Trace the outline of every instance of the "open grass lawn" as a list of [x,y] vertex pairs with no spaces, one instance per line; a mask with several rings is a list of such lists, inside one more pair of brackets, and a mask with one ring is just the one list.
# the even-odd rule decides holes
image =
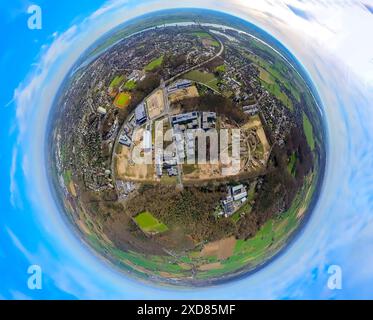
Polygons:
[[128,106],[131,100],[131,95],[127,92],[122,92],[117,95],[114,101],[114,105],[119,108],[123,108]]
[[164,57],[163,55],[158,58],[153,60],[146,66],[145,66],[144,70],[150,72],[148,71],[152,71],[158,67],[160,67],[161,66],[163,62]]
[[160,233],[164,232],[168,230],[168,227],[164,224],[160,222],[149,212],[145,211],[137,215],[134,219],[138,226],[146,233]]
[[219,91],[219,89],[217,85],[218,84],[218,80],[213,73],[204,72],[197,70],[193,70],[184,75],[184,78],[190,80],[202,83],[212,88],[217,91]]
[[124,80],[126,78],[123,76],[117,76],[111,81],[110,86],[112,88],[118,88]]
[[202,31],[198,32],[194,32],[191,34],[200,38],[208,39],[212,39],[212,37],[209,33]]
[[305,113],[303,111],[303,125],[306,138],[309,145],[312,151],[315,149],[315,142],[313,132],[313,128],[311,123],[309,119]]
[[136,88],[136,82],[133,80],[129,80],[125,83],[124,88],[126,90],[132,90]]
[[226,70],[226,65],[222,64],[224,65],[221,65],[215,68],[216,73],[217,72],[224,73]]

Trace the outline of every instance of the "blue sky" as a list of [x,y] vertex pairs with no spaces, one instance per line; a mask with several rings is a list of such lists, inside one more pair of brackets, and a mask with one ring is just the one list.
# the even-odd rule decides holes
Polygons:
[[[247,278],[221,286],[196,290],[156,287],[139,283],[120,274],[98,258],[78,239],[57,211],[49,192],[43,163],[44,155],[43,143],[47,117],[54,95],[67,71],[84,49],[104,33],[129,18],[146,12],[171,7],[170,1],[83,1],[37,1],[43,11],[43,29],[34,31],[27,29],[27,8],[30,1],[13,1],[8,4],[0,3],[0,26],[2,34],[0,53],[0,104],[2,111],[0,162],[1,167],[0,236],[0,299],[29,298],[33,299],[118,298],[195,298],[298,298],[372,298],[373,276],[372,268],[373,260],[373,109],[373,52],[368,31],[373,29],[373,16],[364,5],[324,7],[314,4],[295,1],[280,1],[276,4],[238,0],[179,1],[171,6],[204,7],[224,11],[250,20],[276,37],[301,61],[313,80],[323,102],[328,138],[328,161],[323,191],[314,213],[302,234],[281,257],[262,270]],[[43,272],[43,290],[29,290],[27,286],[27,267],[32,264],[41,265]],[[339,265],[343,271],[343,290],[332,291],[326,285],[328,277],[327,268],[333,264]]]

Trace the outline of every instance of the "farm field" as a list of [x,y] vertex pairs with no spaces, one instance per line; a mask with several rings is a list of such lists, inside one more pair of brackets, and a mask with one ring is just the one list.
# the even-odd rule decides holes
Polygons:
[[206,45],[210,45],[215,47],[219,47],[220,46],[219,42],[214,39],[208,32],[200,31],[198,32],[194,32],[191,34],[201,39],[205,46]]
[[193,84],[193,86],[184,89],[180,89],[172,93],[169,97],[170,103],[174,103],[189,98],[198,97],[199,95],[197,88]]
[[315,149],[315,142],[313,132],[313,128],[311,123],[307,115],[303,112],[303,124],[304,130],[306,137],[308,143],[312,151]]
[[[259,70],[263,69],[270,74],[272,81],[276,79],[277,80],[289,90],[296,100],[300,103],[300,94],[299,90],[297,86],[297,79],[294,79],[293,83],[287,79],[284,74],[286,70],[283,70],[283,63],[277,61],[275,64],[271,64],[260,57],[250,52],[244,51],[243,54],[245,56],[253,62],[254,64],[258,66]],[[266,80],[261,78],[264,82]],[[259,77],[262,77],[263,73],[262,75]]]

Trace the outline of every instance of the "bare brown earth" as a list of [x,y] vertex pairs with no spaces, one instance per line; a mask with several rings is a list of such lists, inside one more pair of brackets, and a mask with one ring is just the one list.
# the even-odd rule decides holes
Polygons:
[[215,256],[220,260],[224,260],[230,257],[233,253],[234,248],[236,243],[236,238],[233,236],[227,238],[209,243],[204,246],[201,252],[201,256],[204,257],[208,257]]
[[198,91],[195,85],[187,88],[178,90],[171,94],[170,95],[169,97],[170,103],[175,103],[183,100],[187,98],[191,98],[198,97],[199,95]]
[[77,194],[75,185],[73,181],[70,181],[69,185],[68,185],[70,193],[72,196],[77,197]]
[[214,270],[222,267],[221,263],[219,262],[215,262],[213,263],[205,264],[198,267],[199,270],[202,271]]
[[131,160],[131,149],[123,146],[121,149],[120,153],[115,155],[114,158],[116,165],[117,174],[117,178],[123,180],[140,181],[147,181],[155,179],[155,170],[153,164],[134,164]]
[[164,101],[163,90],[159,89],[149,97],[146,101],[147,108],[149,117],[151,119],[153,119],[159,116],[164,110]]

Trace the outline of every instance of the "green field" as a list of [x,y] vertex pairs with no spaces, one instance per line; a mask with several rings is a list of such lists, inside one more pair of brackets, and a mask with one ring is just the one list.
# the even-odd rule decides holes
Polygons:
[[304,130],[306,137],[308,143],[312,151],[315,149],[315,142],[314,138],[313,129],[312,125],[309,119],[305,113],[303,111],[303,124]]
[[[291,111],[294,111],[294,107],[292,102],[286,94],[281,90],[280,86],[279,86],[268,72],[264,73],[261,72],[260,78],[261,82],[265,89],[275,96],[278,99]],[[267,81],[265,80],[267,77]],[[263,74],[263,79],[262,77]]]
[[215,71],[220,73],[224,73],[226,70],[226,65],[222,64],[224,65],[221,65],[215,68]]
[[198,70],[194,70],[189,72],[183,76],[186,79],[194,81],[199,82],[206,85],[216,91],[219,91],[218,84],[218,80],[213,73],[211,73],[203,72]]
[[151,213],[146,211],[139,214],[134,218],[134,220],[141,229],[143,231],[146,233],[161,233],[167,231],[168,229],[166,225],[158,221]]
[[132,80],[129,80],[125,83],[124,88],[126,90],[132,90],[136,88],[136,81]]
[[194,32],[191,34],[202,39],[213,39],[211,35],[209,33],[202,31],[198,32]]
[[71,170],[67,170],[63,172],[63,176],[65,184],[65,185],[69,185],[69,184],[72,179],[72,172]]
[[214,40],[214,39],[210,34],[206,32],[201,31],[199,32],[194,32],[191,34],[201,39],[204,39],[211,40],[211,45],[215,47],[219,47],[220,45],[218,41]]
[[145,66],[144,70],[148,72],[151,71],[152,71],[157,68],[161,66],[163,62],[164,57],[163,55],[158,58],[153,60],[146,66]]
[[110,86],[112,88],[118,88],[124,80],[126,78],[123,76],[117,76],[111,81]]
[[273,76],[263,68],[261,67],[258,68],[260,73],[259,77],[264,81],[269,84],[274,84],[275,82],[275,80]]
[[287,166],[288,172],[294,176],[295,176],[295,167],[297,159],[296,153],[295,152],[290,156],[289,161]]

